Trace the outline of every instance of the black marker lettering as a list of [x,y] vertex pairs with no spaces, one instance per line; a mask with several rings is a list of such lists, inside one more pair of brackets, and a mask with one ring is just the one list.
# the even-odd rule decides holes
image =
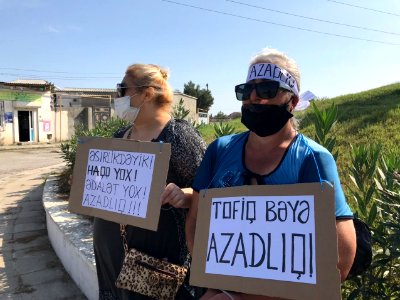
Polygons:
[[292,202],[288,202],[289,205],[292,210],[292,220],[294,224],[296,221],[296,212],[298,205],[299,201],[297,201],[296,200],[295,205],[293,208]]
[[215,214],[214,219],[218,219],[218,206],[223,202],[219,201],[215,201],[211,204],[214,206],[215,206]]
[[274,210],[273,210],[275,206],[275,202],[271,201],[266,201],[266,222],[272,222],[276,220],[277,218],[277,216]]
[[230,261],[229,260],[225,260],[224,258],[227,250],[234,235],[233,233],[221,233],[221,236],[229,236],[229,238],[228,242],[227,242],[225,247],[220,258],[220,263],[230,263]]
[[123,213],[125,209],[126,201],[125,199],[120,199],[119,202],[118,211],[121,213]]
[[[242,233],[239,233],[239,235],[235,250],[232,260],[231,267],[235,262],[237,254],[242,255],[243,259],[244,268],[247,268],[248,265],[247,262],[246,254],[244,245]],[[240,251],[239,249],[240,247]]]
[[83,203],[82,201],[82,206],[88,206],[89,204],[89,194],[85,194],[85,197]]
[[233,213],[232,211],[233,215],[233,218],[235,221],[236,217],[236,213],[238,212],[237,206],[236,208],[236,204],[240,203],[240,201],[238,200],[234,201],[233,202]]
[[268,71],[268,74],[269,72],[268,77],[272,77],[272,69],[270,68],[272,68],[271,64],[267,64],[266,69],[264,74],[266,74]]
[[[249,201],[247,202],[246,213],[246,220],[250,221],[250,225],[256,218],[256,202],[254,201]],[[251,205],[252,207],[252,215],[250,215],[251,210],[250,207]]]
[[[262,237],[257,233],[252,233],[248,234],[252,237],[252,251],[250,267],[259,267],[263,262],[265,258],[265,243]],[[255,261],[255,251],[256,247],[257,249],[262,249],[262,253],[260,258],[256,264]],[[257,248],[255,244],[256,244],[255,239],[255,237],[258,237],[258,239],[261,243],[262,245],[263,246]]]
[[264,67],[264,64],[259,64],[260,66],[260,68],[258,72],[257,76],[262,76],[262,74],[261,73]]
[[286,270],[286,234],[284,233],[282,233],[282,255],[283,253],[282,262],[282,272],[284,273]]
[[281,222],[285,222],[287,218],[287,207],[286,202],[282,201],[279,201],[278,203],[278,207],[281,206],[283,207],[278,208],[278,217]]
[[312,233],[309,233],[309,254],[310,252],[309,266],[310,272],[309,276],[312,277],[313,275],[313,237]]
[[214,250],[216,261],[216,263],[220,262],[218,260],[217,245],[215,239],[214,233],[212,233],[210,243],[210,245],[207,256],[207,262],[208,262],[210,258],[211,250]]
[[303,224],[307,223],[309,219],[310,211],[310,207],[308,201],[303,200],[303,201],[300,202],[300,206],[303,206],[304,203],[305,207],[305,208],[300,211],[298,215],[298,221]]
[[223,203],[223,219],[231,219],[231,202],[227,201]]
[[254,64],[251,68],[251,69],[250,73],[249,78],[255,78],[257,74],[256,71],[255,65]]
[[[293,233],[292,236],[292,265],[291,272],[298,275],[297,279],[299,280],[301,276],[305,274],[305,250],[305,235],[303,234],[297,234]],[[303,257],[302,258],[302,270],[295,270],[295,260],[294,255],[296,252],[298,256],[298,252],[302,250]],[[302,240],[302,249],[295,249],[295,238],[301,238]]]
[[267,258],[267,268],[272,270],[276,270],[279,268],[271,266],[271,242],[272,244],[271,237],[271,233],[268,233],[268,241]]

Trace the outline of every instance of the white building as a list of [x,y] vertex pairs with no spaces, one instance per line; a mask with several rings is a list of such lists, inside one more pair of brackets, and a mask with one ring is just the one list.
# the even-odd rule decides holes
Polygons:
[[[9,145],[21,143],[47,143],[68,141],[74,133],[76,124],[81,124],[90,129],[94,127],[96,123],[105,121],[114,116],[113,101],[116,96],[116,89],[110,89],[58,88],[44,80],[19,80],[11,82],[0,82],[0,145]],[[174,105],[178,104],[181,98],[185,106],[190,112],[186,119],[199,123],[199,117],[196,111],[196,98],[179,92],[174,92]]]

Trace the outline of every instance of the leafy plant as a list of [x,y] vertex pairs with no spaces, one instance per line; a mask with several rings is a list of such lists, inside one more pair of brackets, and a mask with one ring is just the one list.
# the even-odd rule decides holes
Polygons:
[[400,299],[400,174],[400,159],[392,153],[386,154],[381,152],[380,146],[372,145],[368,148],[359,148],[353,152],[353,165],[358,167],[358,172],[352,171],[354,179],[352,181],[354,185],[352,191],[357,199],[357,213],[362,214],[368,223],[372,232],[373,248],[373,261],[369,270],[362,275],[350,280],[344,285],[343,293],[349,299]]
[[353,185],[349,186],[351,194],[354,198],[356,205],[356,214],[369,225],[372,225],[376,217],[377,211],[377,206],[373,198],[375,196],[376,186],[374,179],[376,175],[379,160],[381,152],[381,146],[379,145],[371,144],[368,148],[363,145],[355,147],[351,146],[351,152],[352,164],[348,167],[349,174],[352,184]]
[[233,134],[235,131],[235,127],[228,123],[224,123],[220,122],[218,123],[214,123],[213,125],[215,133],[215,138],[216,138],[227,135]]
[[203,127],[204,127],[204,123],[198,123],[195,121],[191,121],[191,125],[196,129],[198,130]]
[[66,162],[67,166],[60,176],[59,182],[60,192],[68,192],[70,188],[69,180],[72,174],[74,163],[75,165],[76,154],[78,143],[79,137],[91,136],[106,137],[110,137],[120,128],[129,124],[126,120],[112,118],[108,121],[96,124],[94,128],[89,130],[84,125],[79,125],[75,127],[75,132],[72,136],[70,140],[66,142],[61,144],[61,156]]
[[314,140],[323,146],[332,153],[336,161],[338,154],[334,149],[336,142],[336,137],[332,136],[331,132],[333,128],[337,121],[337,113],[338,109],[334,102],[332,102],[331,106],[326,109],[322,110],[318,109],[317,105],[313,102],[311,102],[312,107],[314,114],[310,116],[313,119],[315,130]]
[[378,197],[376,200],[378,204],[380,214],[374,230],[374,239],[379,248],[375,257],[376,262],[374,266],[375,268],[374,273],[380,276],[378,278],[382,284],[376,287],[390,299],[400,299],[400,158],[391,154],[383,155],[381,166],[378,170],[378,174],[375,179],[377,185]]
[[174,105],[172,114],[175,118],[180,119],[184,119],[190,112],[190,110],[185,108],[184,103],[184,101],[181,97],[178,104]]
[[[400,172],[400,158],[393,152],[384,154],[381,144],[372,143],[367,147],[363,145],[351,146],[351,163],[347,169],[350,179],[348,186],[349,193],[354,199],[355,206],[354,210],[356,215],[368,224],[372,232],[373,252],[373,261],[369,269],[362,275],[349,279],[343,284],[342,293],[343,299],[400,299]],[[334,138],[330,137],[331,131],[337,120],[337,109],[333,104],[325,110],[319,110],[313,103],[313,110],[315,114],[312,119],[316,128],[316,140],[327,148],[334,149],[336,142]]]

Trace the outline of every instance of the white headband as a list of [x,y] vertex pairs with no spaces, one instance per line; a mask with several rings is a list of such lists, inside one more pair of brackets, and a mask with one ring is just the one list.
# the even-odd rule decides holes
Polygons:
[[298,85],[294,77],[287,71],[274,64],[270,63],[258,63],[250,66],[249,68],[246,82],[256,79],[268,79],[280,82],[282,87],[284,87],[292,91],[295,95],[299,96]]

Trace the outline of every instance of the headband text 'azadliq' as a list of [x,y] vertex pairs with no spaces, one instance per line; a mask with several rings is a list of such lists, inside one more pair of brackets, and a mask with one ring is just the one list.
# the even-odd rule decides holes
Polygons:
[[250,66],[249,69],[246,82],[256,79],[267,79],[276,81],[280,81],[282,87],[286,88],[293,92],[295,95],[299,96],[299,92],[297,83],[294,77],[287,71],[274,64],[270,63],[258,63]]

